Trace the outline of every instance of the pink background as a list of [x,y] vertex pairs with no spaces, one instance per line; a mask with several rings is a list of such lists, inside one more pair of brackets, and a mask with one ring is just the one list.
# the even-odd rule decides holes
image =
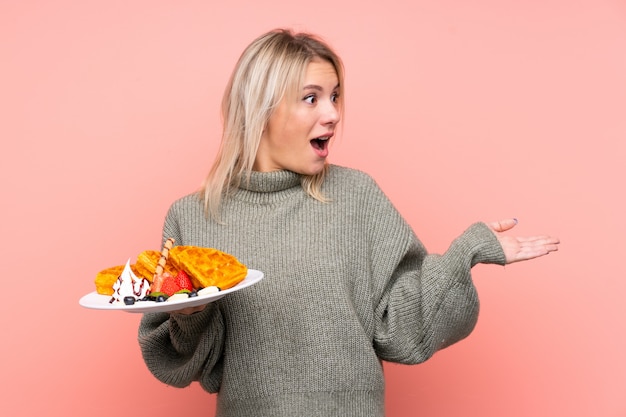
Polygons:
[[2,285],[0,365],[2,415],[11,416],[101,416],[170,415],[213,416],[214,398],[194,385],[183,390],[162,386],[144,368],[136,341],[139,315],[88,310],[78,306],[79,297],[94,290],[93,279],[98,270],[123,263],[145,249],[158,249],[164,212],[174,199],[197,188],[213,158],[220,130],[218,109],[223,87],[239,53],[254,37],[271,28],[285,26],[321,33],[343,56],[347,70],[347,111],[342,135],[332,148],[332,162],[369,171],[378,181],[432,252],[443,252],[451,240],[473,221],[519,217],[518,234],[550,233],[562,238],[561,252],[533,262],[502,267],[478,265],[474,276],[483,302],[479,323],[473,335],[417,367],[386,365],[389,416],[626,416],[626,409],[625,208],[623,201],[626,151],[626,2],[615,0],[480,0],[294,1],[36,0],[2,0],[0,7],[0,137],[2,141]]

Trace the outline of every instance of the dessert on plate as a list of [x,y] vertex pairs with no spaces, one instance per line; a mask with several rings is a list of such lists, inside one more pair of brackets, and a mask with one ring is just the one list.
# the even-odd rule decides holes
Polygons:
[[94,283],[98,294],[111,296],[110,304],[122,303],[129,305],[142,301],[154,301],[159,302],[183,299],[227,289],[236,285],[246,277],[248,268],[231,255],[213,248],[206,248],[190,246],[173,246],[174,240],[170,238],[166,242],[161,252],[150,250],[143,251],[138,255],[135,263],[131,264],[129,259],[126,264],[107,268],[97,273]]

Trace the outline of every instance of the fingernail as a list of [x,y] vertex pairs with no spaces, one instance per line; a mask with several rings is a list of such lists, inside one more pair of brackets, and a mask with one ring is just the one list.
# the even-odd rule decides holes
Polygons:
[[513,219],[516,225],[517,223],[518,225],[518,219],[517,218],[513,218]]

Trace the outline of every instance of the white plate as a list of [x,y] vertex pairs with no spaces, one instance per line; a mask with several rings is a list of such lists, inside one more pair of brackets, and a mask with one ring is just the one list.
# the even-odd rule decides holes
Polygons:
[[236,285],[228,289],[214,293],[180,300],[160,302],[150,301],[138,301],[131,305],[126,305],[123,303],[110,303],[111,296],[103,295],[99,294],[95,291],[84,296],[79,300],[79,304],[84,307],[92,309],[109,310],[119,310],[133,313],[156,312],[167,312],[184,308],[193,307],[209,303],[217,300],[225,296],[230,293],[237,291],[252,285],[260,281],[264,276],[263,272],[256,270],[248,269],[247,277]]

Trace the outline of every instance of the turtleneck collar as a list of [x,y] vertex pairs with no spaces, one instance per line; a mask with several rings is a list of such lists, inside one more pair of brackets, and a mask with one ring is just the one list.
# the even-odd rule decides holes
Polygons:
[[263,193],[269,193],[283,191],[301,185],[301,175],[291,171],[281,170],[282,171],[262,172],[253,171],[251,174],[249,184],[244,177],[239,187],[242,190]]

